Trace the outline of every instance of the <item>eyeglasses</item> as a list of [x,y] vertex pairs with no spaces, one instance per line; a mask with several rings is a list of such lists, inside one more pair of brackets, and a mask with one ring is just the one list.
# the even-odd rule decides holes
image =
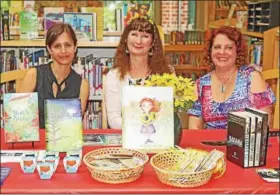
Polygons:
[[53,50],[55,52],[70,52],[74,51],[75,47],[74,48],[74,44],[66,43],[64,44],[53,44],[55,45],[51,46],[51,50]]

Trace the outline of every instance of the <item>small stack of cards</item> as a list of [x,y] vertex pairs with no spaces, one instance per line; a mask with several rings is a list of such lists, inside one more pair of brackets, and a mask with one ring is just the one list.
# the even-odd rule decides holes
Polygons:
[[1,167],[1,185],[3,185],[4,181],[8,176],[11,171],[11,168],[7,167]]

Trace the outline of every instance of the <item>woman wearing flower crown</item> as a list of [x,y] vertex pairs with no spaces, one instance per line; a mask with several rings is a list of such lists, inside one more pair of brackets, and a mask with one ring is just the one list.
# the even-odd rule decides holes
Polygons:
[[196,81],[198,99],[188,111],[189,115],[189,129],[203,129],[204,127],[207,129],[227,129],[227,117],[229,112],[236,111],[244,111],[246,107],[250,107],[262,110],[267,112],[270,114],[272,110],[272,105],[276,99],[270,87],[266,83],[262,77],[261,73],[252,67],[247,65],[247,54],[248,56],[246,41],[240,32],[235,28],[224,26],[220,28],[213,30],[207,43],[205,49],[205,61],[213,70]]
[[141,125],[140,133],[144,134],[145,135],[147,139],[146,138],[145,144],[151,143],[153,142],[151,139],[152,134],[156,133],[156,130],[153,123],[156,119],[156,113],[160,111],[160,109],[161,103],[155,99],[149,98],[143,98],[140,102],[140,106],[143,112],[142,116],[141,117],[142,127]]
[[165,63],[162,42],[158,30],[158,29],[152,20],[148,20],[144,18],[134,18],[125,29],[122,35],[114,57],[113,66],[107,74],[104,88],[105,94],[105,100],[109,126],[116,129],[122,129],[122,118],[121,111],[122,107],[121,96],[122,87],[125,86],[138,84],[143,85],[145,80],[152,74],[157,74],[170,73],[175,72]]

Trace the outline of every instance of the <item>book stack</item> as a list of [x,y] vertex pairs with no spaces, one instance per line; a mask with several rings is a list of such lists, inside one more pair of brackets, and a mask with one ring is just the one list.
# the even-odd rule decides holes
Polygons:
[[227,152],[227,159],[232,162],[244,168],[262,166],[266,164],[267,143],[268,135],[268,113],[256,109],[250,108],[246,108],[245,111],[231,112],[229,113],[228,117]]

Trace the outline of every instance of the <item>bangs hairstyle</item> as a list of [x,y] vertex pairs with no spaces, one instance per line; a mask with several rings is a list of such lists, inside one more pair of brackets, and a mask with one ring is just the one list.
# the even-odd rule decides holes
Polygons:
[[[130,63],[129,54],[126,54],[127,44],[126,44],[129,33],[134,30],[151,34],[152,36],[152,46],[151,51],[152,49],[153,55],[149,56],[148,63],[149,69],[151,70],[151,74],[155,74],[172,73],[166,64],[163,52],[163,47],[157,27],[148,20],[144,18],[136,18],[131,21],[122,34],[119,44],[117,48],[113,63],[113,69],[118,69],[118,70],[120,74],[120,80],[123,80],[125,75],[130,71]],[[108,71],[103,72],[106,74],[107,72]]]
[[[73,42],[75,47],[77,44],[77,38],[75,33],[71,25],[62,23],[58,23],[58,24],[53,25],[47,32],[46,36],[45,45],[51,48],[52,44],[56,41],[59,36],[65,32],[69,35]],[[76,57],[78,49],[76,50],[75,55]],[[48,50],[47,51],[48,53]]]
[[132,21],[128,27],[127,26],[128,33],[133,30],[134,30],[147,33],[151,34],[154,41],[155,27],[155,26],[148,21],[149,20],[142,18],[138,18],[140,19],[136,19],[132,20]]
[[236,49],[236,61],[235,63],[237,67],[248,64],[248,57],[247,59],[248,53],[248,49],[245,38],[239,30],[235,28],[227,26],[223,26],[219,28],[212,30],[207,39],[204,50],[204,59],[205,63],[209,65],[211,69],[212,69],[216,68],[212,61],[211,57],[211,53],[214,40],[215,39],[217,35],[221,34],[226,35],[229,39],[235,43]]

